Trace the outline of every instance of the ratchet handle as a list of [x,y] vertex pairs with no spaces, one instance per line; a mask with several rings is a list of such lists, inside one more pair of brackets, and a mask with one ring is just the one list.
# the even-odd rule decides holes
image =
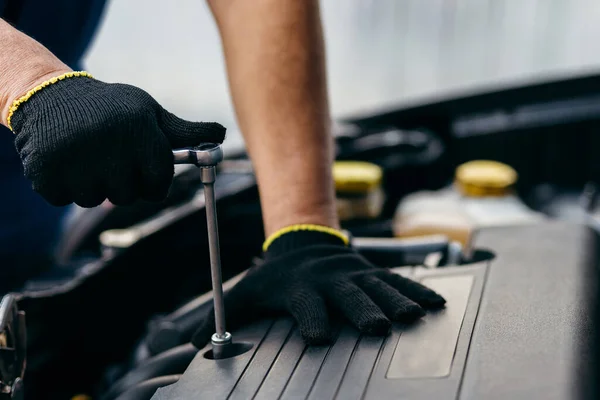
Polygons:
[[220,144],[207,143],[191,148],[173,150],[174,164],[192,164],[201,168],[200,175],[201,180],[204,185],[204,189],[210,260],[216,333],[211,338],[214,359],[222,358],[232,341],[232,335],[225,330],[225,313],[223,295],[223,287],[221,269],[216,203],[214,188],[214,184],[216,177],[215,166],[223,160],[223,154]]
[[220,163],[223,159],[223,152],[220,144],[210,143],[204,143],[195,147],[180,149],[173,150],[174,162],[176,164],[192,164],[201,167],[213,167]]

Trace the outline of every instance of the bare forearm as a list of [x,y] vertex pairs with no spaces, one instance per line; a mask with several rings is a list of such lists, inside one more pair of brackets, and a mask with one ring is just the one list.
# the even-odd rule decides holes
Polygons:
[[266,235],[290,224],[309,223],[338,227],[331,171],[333,153],[331,136],[329,132],[330,118],[328,110],[324,47],[317,0],[211,0],[210,4],[220,29],[227,64],[230,86],[238,120],[254,165],[259,185]]
[[5,126],[8,110],[13,101],[22,95],[31,88],[51,77],[71,70],[48,50],[33,39],[15,29],[0,18],[0,122]]

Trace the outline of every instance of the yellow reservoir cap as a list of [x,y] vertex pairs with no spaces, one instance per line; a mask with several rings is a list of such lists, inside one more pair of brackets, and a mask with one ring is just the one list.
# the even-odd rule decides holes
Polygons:
[[335,183],[335,188],[337,192],[346,193],[350,193],[365,194],[377,188],[381,185],[383,174],[382,168],[372,163],[356,161],[336,161],[333,166],[333,176]]
[[457,187],[463,195],[475,197],[492,196],[505,196],[518,179],[518,173],[510,166],[496,161],[486,160],[474,160],[461,165],[456,169],[455,176],[455,183]]

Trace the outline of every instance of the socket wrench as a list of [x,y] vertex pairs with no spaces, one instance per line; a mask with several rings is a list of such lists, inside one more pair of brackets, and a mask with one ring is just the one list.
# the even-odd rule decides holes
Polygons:
[[216,333],[211,336],[211,343],[213,347],[213,355],[216,360],[222,355],[226,347],[232,343],[232,335],[226,331],[225,314],[223,296],[223,285],[221,271],[220,252],[214,183],[216,178],[216,167],[223,159],[223,153],[220,144],[206,143],[193,148],[173,150],[174,164],[192,164],[200,168],[200,175],[204,188],[210,259]]

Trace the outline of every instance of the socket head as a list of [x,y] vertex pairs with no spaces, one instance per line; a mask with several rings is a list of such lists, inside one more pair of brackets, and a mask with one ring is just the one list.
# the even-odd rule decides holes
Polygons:
[[176,164],[192,164],[201,167],[208,167],[215,166],[223,160],[223,152],[220,144],[208,143],[204,143],[195,147],[183,149],[173,150],[174,162]]
[[225,345],[229,344],[232,340],[232,336],[229,332],[225,332],[224,335],[220,335],[216,333],[213,334],[211,338],[211,342],[214,346]]

